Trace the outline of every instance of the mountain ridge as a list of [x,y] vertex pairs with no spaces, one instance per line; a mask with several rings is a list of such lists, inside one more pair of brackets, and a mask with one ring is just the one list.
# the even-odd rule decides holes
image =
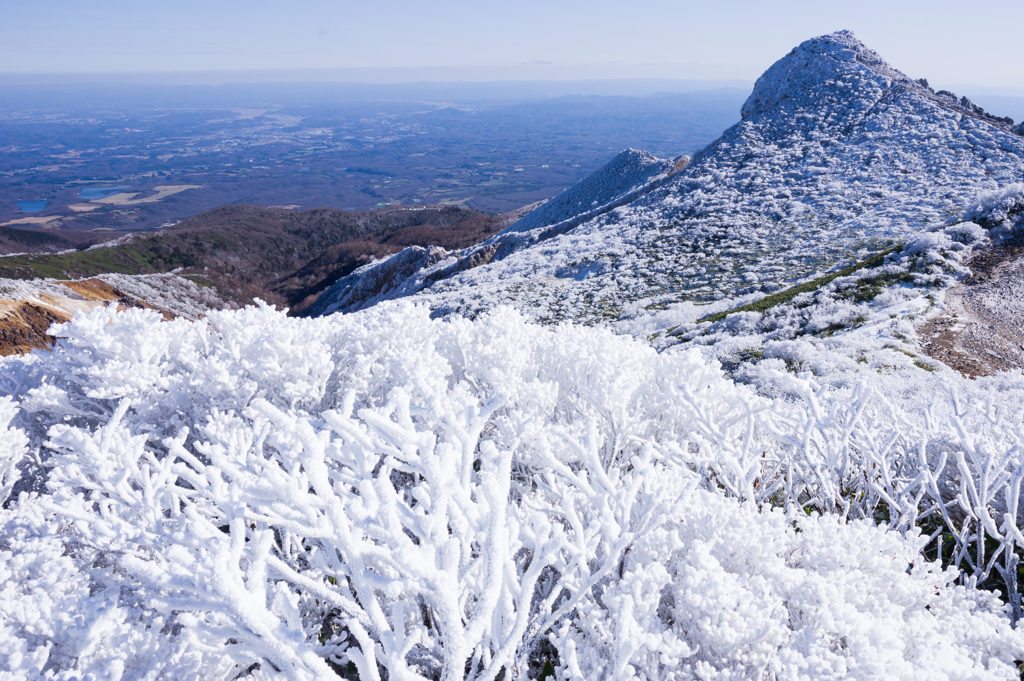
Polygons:
[[[475,315],[498,304],[512,304],[537,320],[635,325],[670,306],[686,308],[677,320],[696,317],[693,305],[711,305],[715,313],[891,248],[917,232],[958,221],[974,198],[1024,178],[1024,140],[1006,120],[986,115],[980,108],[906,77],[846,31],[807,40],[765,71],[743,109],[744,119],[695,156],[689,166],[627,203],[542,240],[545,225],[518,232],[514,241],[503,233],[476,247],[436,259],[400,282],[392,282],[387,294],[360,300],[357,279],[386,264],[370,265],[334,285],[314,306],[319,313],[357,310],[385,299],[416,295],[441,315]],[[474,259],[481,263],[474,267],[452,267]],[[582,182],[551,203],[581,188]]]
[[504,228],[521,213],[496,216],[458,206],[385,207],[371,211],[347,211],[328,207],[303,211],[234,204],[200,214],[162,231],[127,234],[112,242],[51,253],[0,256],[0,278],[17,279],[49,278],[64,279],[85,278],[113,272],[132,275],[174,271],[217,286],[223,296],[243,304],[257,297],[279,305],[300,306],[304,299],[317,293],[370,258],[386,256],[411,244],[435,242],[454,249],[473,244]]
[[[815,58],[833,59],[839,62],[857,62],[885,81],[887,87],[897,87],[923,96],[945,107],[1008,131],[1014,131],[1012,118],[993,116],[964,96],[959,99],[951,92],[943,90],[936,92],[929,86],[927,79],[914,80],[889,64],[876,52],[857,40],[852,31],[839,31],[832,34],[807,40],[773,65],[756,81],[752,92],[747,101],[741,108],[742,119],[781,104],[787,98],[804,94],[799,87],[790,95],[792,80],[805,85],[811,79],[801,77],[814,70]],[[778,87],[781,82],[785,87]]]

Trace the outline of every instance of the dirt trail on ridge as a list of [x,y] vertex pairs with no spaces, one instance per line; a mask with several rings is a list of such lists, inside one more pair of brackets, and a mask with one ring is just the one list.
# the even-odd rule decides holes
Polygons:
[[946,312],[928,321],[918,329],[922,351],[969,377],[986,376],[1002,371],[1024,369],[1024,229],[1017,228],[1012,237],[975,253],[967,263],[973,273],[971,277],[946,291]]

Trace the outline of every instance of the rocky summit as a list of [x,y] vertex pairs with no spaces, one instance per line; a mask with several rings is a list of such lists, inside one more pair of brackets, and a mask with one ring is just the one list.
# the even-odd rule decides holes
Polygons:
[[[1005,189],[1024,178],[1024,137],[1011,120],[989,115],[966,98],[930,88],[925,79],[915,80],[891,66],[847,30],[805,41],[769,68],[759,79],[742,109],[743,119],[686,164],[655,160],[632,150],[481,245],[458,252],[421,251],[399,255],[405,265],[390,275],[388,261],[364,267],[336,284],[316,303],[315,312],[352,311],[387,299],[412,295],[430,304],[437,314],[474,314],[497,305],[512,304],[537,320],[634,323],[679,303],[708,304],[707,311],[722,311],[843,267],[900,244],[916,233],[959,222],[980,196]],[[421,266],[410,272],[409,262],[418,257]]]

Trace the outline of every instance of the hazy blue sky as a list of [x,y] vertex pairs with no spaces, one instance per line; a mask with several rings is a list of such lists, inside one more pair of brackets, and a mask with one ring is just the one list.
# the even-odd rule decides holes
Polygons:
[[803,39],[847,27],[894,65],[914,77],[926,76],[936,84],[963,82],[1024,89],[1024,55],[1021,51],[1024,4],[1022,0],[951,1],[849,0],[843,3],[820,0],[619,1],[595,0],[434,1],[386,0],[341,1],[187,0],[164,1],[4,0],[0,40],[0,73],[194,71],[260,69],[364,69],[349,73],[356,80],[457,80],[640,77],[753,79]]

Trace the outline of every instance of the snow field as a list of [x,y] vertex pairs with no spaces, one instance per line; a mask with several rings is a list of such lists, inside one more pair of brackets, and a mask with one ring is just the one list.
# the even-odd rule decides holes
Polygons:
[[[1006,605],[975,584],[1003,571],[1012,579],[1020,546],[1017,501],[1022,475],[1021,414],[991,397],[986,404],[934,379],[926,414],[863,383],[841,391],[780,372],[791,399],[768,400],[729,380],[696,350],[663,352],[609,331],[566,325],[541,328],[505,307],[475,319],[431,320],[427,307],[395,302],[352,315],[296,320],[265,306],[165,322],[153,311],[100,308],[52,330],[63,338],[54,353],[3,359],[0,374],[0,482],[10,495],[0,522],[0,669],[14,678],[333,678],[342,673],[371,679],[534,679],[548,661],[559,679],[912,678],[1015,679],[1024,644]],[[950,570],[925,559],[941,553]]]

